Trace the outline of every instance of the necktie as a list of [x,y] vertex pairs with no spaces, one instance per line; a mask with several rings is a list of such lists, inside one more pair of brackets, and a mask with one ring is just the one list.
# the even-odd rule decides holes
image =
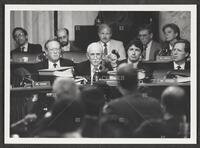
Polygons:
[[95,68],[94,66],[93,70],[93,74],[91,80],[91,85],[94,85],[92,84],[98,80],[98,68]]
[[181,70],[181,66],[179,64],[177,67],[177,70]]
[[107,45],[108,44],[104,43],[104,55],[107,55],[108,51],[107,50]]
[[146,57],[146,50],[147,46],[145,45],[143,46],[142,59],[144,59],[145,61]]
[[24,46],[20,47],[21,51],[22,52],[26,52],[24,51],[25,47]]
[[57,64],[55,63],[53,65],[55,69],[57,66]]

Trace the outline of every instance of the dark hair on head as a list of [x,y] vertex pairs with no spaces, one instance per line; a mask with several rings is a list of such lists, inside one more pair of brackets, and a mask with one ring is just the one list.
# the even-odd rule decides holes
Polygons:
[[133,39],[135,40],[130,41],[128,45],[126,46],[126,50],[127,52],[129,48],[133,45],[134,45],[140,49],[142,54],[143,50],[143,46],[142,42],[138,39]]
[[21,27],[18,27],[14,28],[14,29],[12,33],[12,36],[14,40],[15,38],[15,33],[17,30],[21,30],[24,34],[26,37],[28,35],[27,31],[23,28]]
[[44,45],[45,50],[47,50],[47,45],[48,43],[53,41],[58,42],[60,47],[61,47],[60,41],[59,43],[57,39],[50,39],[46,41]]
[[100,113],[102,108],[105,103],[105,99],[103,91],[100,91],[102,90],[94,86],[88,86],[90,87],[85,87],[82,91],[80,95],[80,97],[82,101],[85,105],[85,107],[87,115],[98,116],[99,116]]
[[112,34],[112,28],[107,24],[100,24],[98,27],[98,34],[102,29],[106,28],[110,29],[110,33]]
[[118,67],[117,74],[118,82],[121,87],[127,90],[131,91],[137,89],[138,83],[138,78],[137,76],[138,72],[136,68],[135,70],[132,65],[133,64],[122,64]]
[[178,41],[174,43],[174,45],[175,47],[175,44],[180,43],[184,43],[185,45],[184,49],[185,51],[185,52],[190,54],[190,42],[189,41],[184,39],[182,39],[178,40]]
[[163,26],[162,31],[164,32],[167,27],[168,29],[168,27],[172,29],[174,32],[178,34],[176,38],[179,40],[180,38],[180,31],[179,27],[175,24],[173,23],[169,23],[171,24],[167,24]]
[[109,115],[105,115],[101,117],[99,121],[100,131],[100,137],[103,138],[131,138],[132,136],[132,132],[131,125],[128,119],[127,119],[123,117],[118,116],[118,115],[111,114]]
[[152,25],[150,24],[145,24],[143,25],[142,26],[138,28],[138,33],[143,30],[148,30],[149,34],[154,32],[152,30]]

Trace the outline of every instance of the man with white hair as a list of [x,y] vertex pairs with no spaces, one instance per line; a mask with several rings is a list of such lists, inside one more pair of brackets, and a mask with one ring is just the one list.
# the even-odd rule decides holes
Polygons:
[[84,77],[88,80],[91,80],[91,82],[93,81],[93,77],[96,71],[100,72],[105,73],[109,70],[112,70],[112,68],[110,64],[104,62],[103,59],[103,50],[100,43],[99,42],[95,42],[93,43],[92,43],[88,46],[86,55],[88,59],[87,61],[82,62],[75,65],[75,75],[79,76],[83,76]]

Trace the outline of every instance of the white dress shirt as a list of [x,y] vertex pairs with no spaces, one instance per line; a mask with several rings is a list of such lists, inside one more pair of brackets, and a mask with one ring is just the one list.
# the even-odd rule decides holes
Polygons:
[[54,64],[56,64],[56,68],[62,67],[60,65],[60,60],[55,63],[52,62],[48,60],[48,69],[54,69],[54,67],[55,69]]
[[183,64],[179,65],[174,62],[173,61],[174,69],[174,70],[178,70],[178,65],[179,66],[181,67],[179,70],[185,70],[185,61]]
[[149,60],[150,56],[150,53],[152,42],[151,40],[147,45],[146,50],[145,60]]

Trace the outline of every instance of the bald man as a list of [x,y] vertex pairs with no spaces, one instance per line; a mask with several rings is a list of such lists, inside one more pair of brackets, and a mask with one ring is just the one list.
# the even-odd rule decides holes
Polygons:
[[56,33],[57,39],[60,43],[61,44],[61,48],[63,52],[71,51],[72,52],[81,51],[81,49],[77,47],[72,43],[74,42],[69,41],[69,33],[68,29],[64,28],[59,28],[61,29],[58,29]]
[[103,50],[100,43],[99,42],[96,42],[92,43],[88,46],[86,55],[88,60],[77,64],[75,66],[75,75],[79,76],[83,76],[84,77],[88,80],[92,80],[93,76],[96,71],[102,71],[106,72],[110,70],[112,70],[112,68],[110,64],[104,62],[103,59]]

